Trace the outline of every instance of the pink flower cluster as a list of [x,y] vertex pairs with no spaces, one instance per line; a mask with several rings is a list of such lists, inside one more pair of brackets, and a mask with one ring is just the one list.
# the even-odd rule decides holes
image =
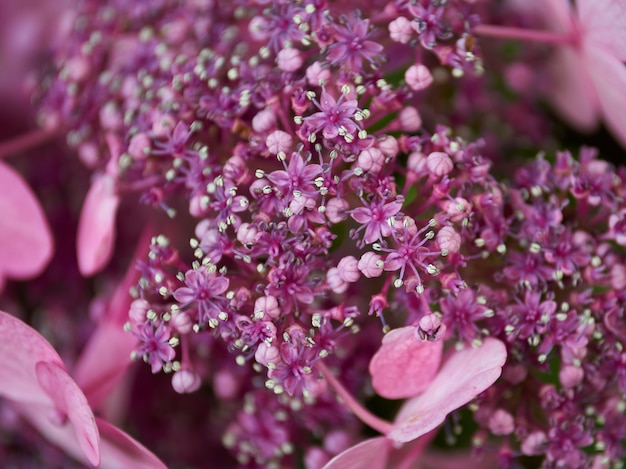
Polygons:
[[[18,100],[22,115],[0,110],[0,158],[13,158],[0,164],[0,332],[0,437],[16,442],[0,451],[0,459],[12,467],[241,467],[329,469],[436,467],[619,468],[626,437],[626,293],[626,170],[609,162],[620,163],[626,144],[626,50],[626,0],[553,0],[540,4],[510,0],[331,1],[239,0],[67,1],[43,17],[34,2],[0,10],[0,20],[29,25],[30,40],[22,43],[14,31],[0,48],[0,61],[14,66],[15,75],[0,81],[0,96],[11,95],[20,80],[31,103]],[[607,128],[588,136],[601,121]]]

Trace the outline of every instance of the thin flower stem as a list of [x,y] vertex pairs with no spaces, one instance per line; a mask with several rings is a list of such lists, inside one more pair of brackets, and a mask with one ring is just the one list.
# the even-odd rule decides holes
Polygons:
[[372,428],[385,435],[389,433],[393,427],[391,423],[374,415],[362,406],[342,385],[333,375],[323,362],[322,359],[315,364],[318,370],[344,402],[361,421]]
[[6,142],[0,143],[0,159],[8,157],[24,151],[32,149],[48,141],[55,136],[55,133],[42,129],[36,129],[27,133],[26,133]]
[[574,42],[571,35],[562,33],[547,31],[535,30],[520,28],[482,24],[475,27],[473,31],[476,35],[511,39],[515,39],[565,45],[570,45]]

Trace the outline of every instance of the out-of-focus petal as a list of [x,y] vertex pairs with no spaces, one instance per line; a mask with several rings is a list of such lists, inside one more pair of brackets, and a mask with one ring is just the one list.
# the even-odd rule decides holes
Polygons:
[[392,448],[392,441],[385,437],[376,437],[378,438],[369,439],[349,448],[332,459],[322,469],[385,469],[387,466],[387,460],[389,453]]
[[[100,436],[100,462],[99,469],[162,469],[166,467],[156,456],[131,437],[116,427],[96,417],[96,423]],[[49,419],[46,413],[46,408],[41,406],[19,405],[15,409],[25,418],[49,441],[63,450],[69,455],[85,464],[89,463],[77,440],[71,425],[58,426]]]
[[393,399],[412,397],[423,392],[429,385],[437,373],[441,361],[443,341],[426,341],[419,339],[416,335],[416,329],[413,325],[393,330],[384,336],[381,347],[372,358],[369,366],[369,370],[372,377],[372,384],[377,393],[383,397]]
[[558,112],[574,126],[581,131],[591,131],[598,124],[600,108],[594,85],[584,60],[579,52],[569,47],[559,47],[554,53],[548,65],[547,70],[549,83],[546,95]]
[[586,58],[587,67],[597,90],[601,108],[606,125],[623,146],[626,147],[626,66],[617,58],[604,50],[594,46],[586,45],[584,53]]
[[506,348],[502,342],[493,338],[487,338],[480,348],[466,348],[460,351],[454,352],[444,364],[434,380],[423,394],[406,402],[396,418],[393,428],[388,437],[400,443],[411,441],[421,436],[440,425],[445,419],[448,414],[466,404],[493,384],[499,377],[506,359]]
[[148,244],[153,231],[149,226],[144,231],[137,245],[137,249],[123,280],[115,290],[108,304],[105,315],[100,319],[99,323],[82,352],[73,371],[76,381],[84,392],[93,408],[98,408],[105,398],[119,384],[131,362],[130,355],[135,348],[137,340],[134,336],[123,329],[123,325],[127,321],[131,300],[129,289],[138,282],[139,272],[136,268],[136,261],[142,254]]
[[97,466],[100,462],[100,439],[94,416],[85,396],[74,380],[70,377],[63,367],[53,363],[39,361],[36,365],[36,373],[38,381],[42,388],[53,400],[55,409],[65,414],[73,426],[77,440],[87,459],[92,465]]
[[0,311],[0,348],[2,356],[0,363],[0,394],[8,399],[19,402],[52,406],[52,400],[41,387],[36,377],[36,365],[39,361],[57,365],[62,368],[64,365],[59,355],[41,335],[20,320],[7,313]]
[[82,208],[78,229],[77,250],[78,263],[80,272],[85,276],[93,275],[105,267],[112,255],[116,233],[115,228],[116,215],[119,204],[119,197],[115,192],[114,181],[109,175],[102,175],[93,182],[88,192]]
[[52,256],[53,250],[53,239],[42,209],[34,194],[19,174],[9,166],[0,161],[0,240],[0,276],[22,279],[38,275],[45,267]]
[[579,20],[582,25],[585,32],[585,42],[590,45],[597,47],[618,58],[622,61],[626,61],[626,3],[622,0],[577,0],[576,4]]

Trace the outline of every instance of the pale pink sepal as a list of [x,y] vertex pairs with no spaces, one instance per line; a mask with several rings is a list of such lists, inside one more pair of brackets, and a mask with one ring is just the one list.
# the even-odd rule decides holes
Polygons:
[[322,469],[386,469],[387,465],[387,460],[393,444],[387,437],[379,437],[366,440],[350,448],[331,459]]
[[38,201],[30,188],[18,173],[5,163],[0,162],[0,240],[0,277],[7,277],[21,279],[37,276],[45,267],[53,255],[53,239],[42,209]]
[[94,466],[98,466],[100,462],[100,439],[94,416],[85,396],[74,380],[70,377],[63,367],[53,363],[45,362],[39,362],[36,366],[36,375],[41,388],[53,399],[55,410],[65,414],[73,426],[77,441],[88,461]]
[[448,414],[466,404],[479,394],[487,389],[497,380],[500,375],[507,356],[505,345],[499,340],[492,338],[487,338],[479,348],[467,347],[460,351],[455,351],[444,364],[426,391],[421,395],[408,401],[404,404],[396,418],[393,429],[387,436],[399,443],[411,441],[423,435],[440,425],[445,419]]
[[577,0],[576,4],[579,21],[584,27],[587,44],[597,47],[606,51],[622,61],[626,61],[626,2],[623,0]]
[[597,126],[600,116],[600,107],[595,86],[586,70],[582,69],[583,64],[579,52],[569,47],[561,47],[555,51],[553,56],[547,67],[547,71],[550,81],[547,96],[557,110],[580,131],[591,131]]
[[101,469],[115,469],[122,468],[145,469],[166,469],[166,465],[150,451],[123,431],[104,420],[96,418],[101,437],[102,460]]
[[[585,45],[585,54],[587,67],[595,86],[606,125],[623,146],[626,147],[626,65],[615,56],[597,47],[590,45]],[[623,27],[626,31],[626,20]]]
[[106,266],[112,255],[116,232],[115,227],[116,216],[120,198],[115,192],[114,181],[110,176],[105,174],[94,180],[88,192],[82,208],[78,229],[77,246],[77,254],[79,270],[85,276],[92,276]]
[[58,354],[46,340],[32,328],[10,314],[0,311],[0,350],[2,357],[0,361],[0,394],[6,398],[15,401],[53,406],[52,400],[42,389],[38,382],[36,374],[36,364],[41,361],[64,367],[63,362]]
[[416,334],[416,327],[411,326],[395,329],[384,336],[381,347],[372,358],[369,367],[373,387],[380,396],[391,399],[396,399],[412,397],[423,392],[429,385],[437,373],[441,361],[443,341],[429,341],[421,340]]

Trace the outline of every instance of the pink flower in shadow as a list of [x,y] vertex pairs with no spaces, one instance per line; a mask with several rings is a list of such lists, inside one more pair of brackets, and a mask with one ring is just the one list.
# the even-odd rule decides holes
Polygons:
[[386,435],[361,442],[333,458],[323,469],[383,469],[396,466],[406,458],[412,458],[421,453],[428,442],[428,438],[416,439],[430,433],[443,423],[448,414],[461,407],[491,386],[499,377],[507,357],[505,345],[497,339],[487,338],[479,348],[467,348],[452,352],[439,369],[442,352],[442,342],[423,341],[416,337],[416,327],[409,326],[391,331],[383,340],[382,346],[372,359],[370,366],[374,389],[382,396],[389,398],[412,397],[403,405]]

